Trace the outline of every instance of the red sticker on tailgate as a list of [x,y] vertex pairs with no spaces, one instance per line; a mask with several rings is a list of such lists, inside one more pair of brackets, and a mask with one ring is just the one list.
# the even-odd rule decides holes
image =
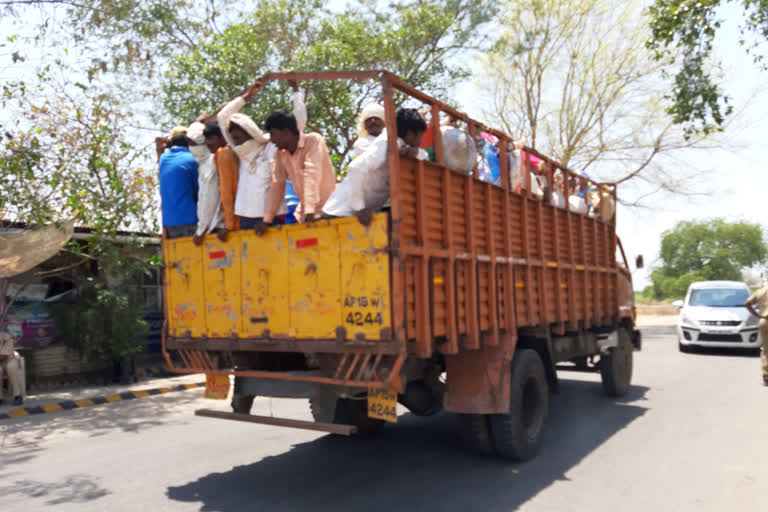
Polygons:
[[209,259],[213,259],[212,260],[224,258],[226,257],[226,252],[224,251],[215,251],[209,253]]
[[297,240],[296,243],[296,248],[304,248],[316,246],[318,245],[318,239],[316,238],[311,238],[309,239]]

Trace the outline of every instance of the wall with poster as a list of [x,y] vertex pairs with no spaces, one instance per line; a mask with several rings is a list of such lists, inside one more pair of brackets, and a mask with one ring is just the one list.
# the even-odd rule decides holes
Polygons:
[[8,317],[8,329],[11,335],[15,337],[17,347],[26,348],[43,348],[58,343],[54,321],[48,310],[48,303],[42,302],[17,302],[10,307]]

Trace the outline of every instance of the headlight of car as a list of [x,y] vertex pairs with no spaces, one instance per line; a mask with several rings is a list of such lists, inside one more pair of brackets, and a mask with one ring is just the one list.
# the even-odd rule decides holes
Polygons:
[[684,325],[697,326],[698,324],[697,322],[688,315],[682,312],[681,317],[681,323]]
[[750,315],[747,319],[744,324],[747,327],[755,327],[759,325],[759,318],[753,315]]

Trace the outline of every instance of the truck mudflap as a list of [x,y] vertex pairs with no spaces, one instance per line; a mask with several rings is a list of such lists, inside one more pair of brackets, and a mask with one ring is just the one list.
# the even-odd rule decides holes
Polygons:
[[642,347],[642,336],[641,331],[636,329],[632,331],[632,343],[635,348],[636,351],[641,351]]

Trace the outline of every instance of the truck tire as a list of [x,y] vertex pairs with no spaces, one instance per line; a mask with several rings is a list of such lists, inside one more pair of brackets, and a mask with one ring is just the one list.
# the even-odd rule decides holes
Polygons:
[[633,367],[633,348],[629,331],[625,328],[618,328],[618,346],[608,349],[607,353],[601,356],[600,363],[600,368],[603,388],[606,394],[610,396],[619,397],[624,395],[629,389],[631,382]]
[[[328,422],[328,418],[332,418],[331,423],[353,425],[357,427],[357,431],[356,436],[368,436],[376,433],[381,430],[386,422],[382,420],[367,417],[367,399],[338,399],[334,402],[317,396],[310,398],[310,399],[310,408],[314,419],[318,422]],[[331,414],[330,407],[335,407],[335,411]]]
[[483,455],[491,455],[495,453],[495,450],[491,433],[489,421],[489,415],[481,414],[462,414],[460,417],[462,437],[466,445],[474,451]]
[[525,461],[534,457],[538,452],[549,409],[549,388],[545,370],[541,358],[535,350],[527,349],[518,349],[511,365],[510,412],[506,414],[494,414],[488,415],[494,446],[498,455],[512,460]]
[[234,413],[246,414],[250,414],[250,413],[255,396],[253,395],[246,395],[234,394],[231,403],[232,409]]

